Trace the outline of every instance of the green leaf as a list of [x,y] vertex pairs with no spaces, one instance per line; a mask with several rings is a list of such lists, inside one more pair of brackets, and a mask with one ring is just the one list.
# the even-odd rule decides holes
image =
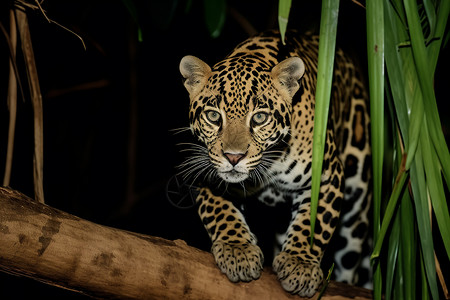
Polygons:
[[[384,148],[384,134],[383,130],[384,126],[384,70],[384,23],[383,0],[374,0],[366,2],[366,14],[367,36],[369,86],[370,102],[371,125],[372,149],[373,183],[373,213],[374,217],[373,222],[374,240],[377,241],[380,228],[382,179]],[[380,266],[379,262],[374,265],[374,299],[381,299],[382,295],[382,279]]]
[[423,0],[424,8],[427,18],[430,28],[430,34],[428,38],[428,42],[434,36],[436,25],[436,14],[434,5],[432,1],[428,0]]
[[[411,41],[412,51],[416,67],[419,80],[419,84],[423,95],[425,112],[427,116],[427,121],[432,142],[436,149],[437,154],[443,168],[444,175],[446,179],[448,187],[450,188],[450,154],[441,128],[441,124],[437,108],[433,86],[434,62],[437,58],[429,58],[429,53],[425,47],[425,43],[418,13],[417,1],[413,0],[404,0],[405,10],[407,18]],[[448,17],[449,4],[443,8],[448,10],[445,17]],[[432,53],[437,56],[439,51]]]
[[381,193],[382,172],[384,141],[383,133],[384,113],[384,35],[384,21],[383,4],[382,0],[376,0],[367,2],[367,38],[368,62],[370,102],[373,157],[374,189],[375,215],[380,216],[379,209],[381,201]]
[[394,187],[384,214],[383,219],[380,230],[378,233],[371,259],[375,259],[379,257],[384,238],[391,224],[392,217],[393,217],[396,210],[397,203],[405,183],[407,175],[403,168],[399,172],[395,181]]
[[334,269],[334,262],[328,271],[327,277],[323,280],[323,282],[322,287],[319,294],[317,298],[317,300],[320,300],[325,292],[331,280],[331,276]]
[[385,1],[386,8],[388,6],[389,6],[391,11],[395,13],[403,25],[403,27],[407,27],[406,18],[403,5],[403,1],[401,0],[392,0],[388,1]]
[[278,15],[278,22],[281,39],[284,46],[285,44],[285,34],[287,27],[291,5],[292,0],[279,0]]
[[[428,200],[429,184],[434,185],[434,193],[441,196],[435,196],[445,202],[445,197],[442,193],[442,182],[438,171],[430,169],[434,163],[439,171],[439,166],[446,157],[447,145],[441,145],[435,148],[430,138],[428,114],[437,114],[434,91],[428,91],[428,98],[424,97],[422,93],[427,84],[420,84],[425,76],[418,76],[419,70],[418,64],[423,68],[429,68],[430,75],[434,73],[433,62],[429,55],[430,51],[418,55],[414,48],[420,40],[425,43],[421,37],[421,24],[414,24],[412,29],[405,27],[402,21],[387,0],[386,5],[386,22],[388,30],[386,30],[386,63],[399,125],[408,155],[407,167],[411,166],[410,173],[417,225],[419,231],[420,243],[423,253],[424,266],[426,275],[419,278],[426,278],[428,290],[436,300],[438,295],[434,261],[434,250],[430,222],[430,212],[428,208]],[[419,21],[417,12],[413,12],[414,8],[408,7],[408,25]],[[409,39],[409,34],[418,34],[418,38],[411,42],[410,46],[401,48],[397,46]],[[431,156],[433,151],[440,147],[442,160],[436,156]],[[408,280],[407,270],[402,270],[402,284]],[[439,209],[446,214],[442,219],[448,218],[448,209]],[[434,179],[425,174],[427,168],[430,174],[434,174]],[[434,122],[440,123],[438,116],[434,115]],[[433,76],[429,75],[426,80],[430,80]],[[434,133],[435,137],[441,133]],[[419,46],[423,51],[425,47]],[[423,149],[425,144],[427,149]],[[405,246],[406,251],[409,249]]]
[[143,40],[142,30],[139,24],[138,14],[137,11],[136,6],[135,6],[133,1],[131,0],[122,0],[123,4],[125,5],[133,20],[137,26],[138,34],[138,41],[140,42],[144,41]]
[[322,2],[318,63],[317,84],[315,98],[315,109],[313,139],[312,168],[311,199],[311,246],[313,241],[319,194],[323,160],[325,139],[328,119],[328,113],[330,98],[335,52],[337,22],[338,18],[339,4],[339,0],[323,0]]
[[407,191],[406,191],[402,197],[399,209],[401,224],[401,235],[400,233],[402,254],[399,259],[403,260],[402,267],[403,265],[403,283],[405,299],[414,300],[416,295],[416,267],[415,269],[416,254],[415,256],[417,250],[416,245],[414,222],[414,214],[411,200]]
[[[412,105],[410,112],[409,128],[408,132],[409,134],[407,142],[407,159],[405,165],[405,169],[409,170],[411,164],[418,146],[420,129],[421,130],[424,117],[424,112],[422,95],[420,91],[414,91],[412,98],[413,98]],[[414,74],[409,74],[416,79],[415,72],[414,71]],[[415,82],[418,80],[413,80],[409,82]],[[412,89],[417,89],[417,84],[415,88]]]
[[408,112],[409,110],[407,105],[410,98],[406,97],[406,90],[411,87],[417,86],[411,82],[405,83],[411,72],[412,68],[409,63],[404,63],[405,61],[409,62],[407,55],[412,55],[409,48],[405,49],[398,49],[399,41],[406,40],[407,36],[405,31],[403,25],[392,7],[390,2],[386,0],[384,8],[385,14],[385,53],[386,67],[390,85],[389,87],[393,98],[396,115],[402,136],[405,141],[405,144],[408,145],[408,139],[409,117]]
[[[448,18],[450,11],[450,1],[439,1],[439,5],[436,9],[437,15],[436,13],[437,18],[434,33],[437,40],[430,43],[430,44],[427,50],[429,54],[430,60],[430,67],[432,72],[434,73],[436,66],[440,49],[444,39],[445,30],[447,25]],[[450,32],[447,32],[447,36]]]
[[425,269],[424,264],[423,254],[422,251],[419,251],[420,257],[420,266],[421,274],[420,272],[421,278],[421,289],[422,293],[421,298],[423,300],[429,300],[429,291],[427,283],[426,273]]
[[[405,296],[404,295],[403,283],[404,281],[403,277],[404,273],[400,271],[396,272],[396,273],[394,285],[394,294],[393,298],[397,300],[397,299],[406,300]],[[398,259],[398,265],[397,269],[399,270],[403,270],[403,260]],[[402,250],[400,247],[398,255],[400,258],[402,255]]]
[[[438,299],[438,291],[436,277],[436,268],[434,258],[433,235],[431,230],[430,217],[430,213],[428,205],[428,201],[427,184],[425,180],[424,166],[422,156],[422,151],[421,147],[418,147],[414,162],[411,166],[410,172],[411,176],[411,186],[414,196],[413,198],[415,207],[416,217],[424,263],[428,282],[433,299]],[[422,144],[424,142],[423,137],[427,135],[422,133],[420,136]]]
[[[411,37],[412,51],[418,74],[420,86],[424,96],[426,118],[427,122],[422,128],[422,150],[426,177],[428,188],[438,224],[447,252],[447,256],[450,257],[450,221],[440,171],[439,159],[444,169],[444,176],[448,171],[450,161],[449,152],[442,133],[441,125],[437,111],[435,95],[434,95],[432,70],[430,68],[427,49],[425,47],[425,41],[421,30],[416,0],[409,0],[404,3]],[[429,135],[432,141],[427,140]],[[432,142],[434,148],[430,147]],[[450,178],[446,177],[448,181]]]
[[394,277],[397,269],[397,263],[399,247],[400,239],[400,230],[401,232],[400,223],[400,215],[396,214],[392,227],[389,237],[389,242],[387,255],[386,276],[386,292],[385,294],[386,300],[394,299],[392,297],[394,281]]
[[447,254],[450,258],[450,218],[447,204],[440,170],[440,166],[435,149],[431,146],[431,142],[429,139],[428,128],[425,123],[421,137],[421,142],[426,181],[433,209]]
[[205,22],[208,30],[212,38],[218,38],[221,33],[225,22],[226,16],[226,4],[225,0],[204,0],[204,12]]

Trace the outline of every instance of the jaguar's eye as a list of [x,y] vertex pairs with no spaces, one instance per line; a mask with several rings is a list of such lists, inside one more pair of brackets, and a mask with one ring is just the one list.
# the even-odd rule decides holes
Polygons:
[[258,112],[252,116],[252,122],[256,125],[261,125],[266,122],[268,118],[268,114],[264,112]]
[[217,123],[220,122],[221,116],[219,112],[213,110],[210,110],[206,111],[206,116],[209,121],[213,123]]

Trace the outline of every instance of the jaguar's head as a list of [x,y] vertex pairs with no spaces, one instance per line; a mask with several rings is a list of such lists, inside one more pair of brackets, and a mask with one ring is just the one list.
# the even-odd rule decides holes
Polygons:
[[185,56],[180,62],[180,70],[185,80],[184,84],[189,93],[190,99],[190,128],[193,133],[206,147],[197,149],[195,157],[188,159],[190,171],[203,172],[210,176],[218,176],[225,181],[233,183],[241,182],[250,177],[256,180],[261,178],[273,162],[275,154],[271,148],[282,140],[289,134],[292,106],[292,98],[299,88],[299,81],[303,75],[305,69],[302,60],[298,57],[291,57],[273,66],[269,66],[266,62],[250,54],[227,58],[215,65],[212,69],[203,61],[193,56]]

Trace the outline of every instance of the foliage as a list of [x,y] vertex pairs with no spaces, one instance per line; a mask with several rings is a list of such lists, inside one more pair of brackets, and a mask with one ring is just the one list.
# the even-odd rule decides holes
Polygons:
[[[395,145],[392,159],[394,163],[393,170],[397,177],[393,184],[393,191],[383,214],[373,216],[379,220],[383,218],[372,256],[375,268],[379,268],[384,260],[386,265],[384,282],[387,288],[383,289],[381,281],[375,284],[377,298],[381,300],[381,291],[385,290],[386,298],[415,299],[416,295],[422,295],[423,300],[430,296],[434,299],[438,299],[439,295],[435,261],[434,238],[441,238],[446,249],[447,259],[450,255],[450,221],[442,176],[449,187],[450,156],[441,127],[433,86],[434,74],[442,41],[444,37],[450,6],[450,1],[424,1],[419,7],[416,1],[406,0],[402,1],[379,1],[384,17],[385,42],[384,51],[388,83],[386,93],[391,115],[390,126]],[[383,126],[384,119],[372,120],[372,128]],[[433,232],[431,226],[433,219],[438,223],[438,231]],[[384,258],[380,255],[383,245],[387,248],[388,255]],[[383,204],[381,199],[375,199],[374,204],[381,208]],[[389,241],[384,242],[385,234],[391,234]],[[373,14],[368,14],[367,19],[373,18]],[[376,148],[378,140],[372,140]],[[368,36],[374,33],[368,31]]]

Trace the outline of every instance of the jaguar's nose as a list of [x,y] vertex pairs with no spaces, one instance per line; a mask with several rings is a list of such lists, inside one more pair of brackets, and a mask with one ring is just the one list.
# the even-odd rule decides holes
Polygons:
[[239,163],[239,161],[243,159],[246,155],[246,153],[224,153],[225,157],[226,157],[233,167]]

